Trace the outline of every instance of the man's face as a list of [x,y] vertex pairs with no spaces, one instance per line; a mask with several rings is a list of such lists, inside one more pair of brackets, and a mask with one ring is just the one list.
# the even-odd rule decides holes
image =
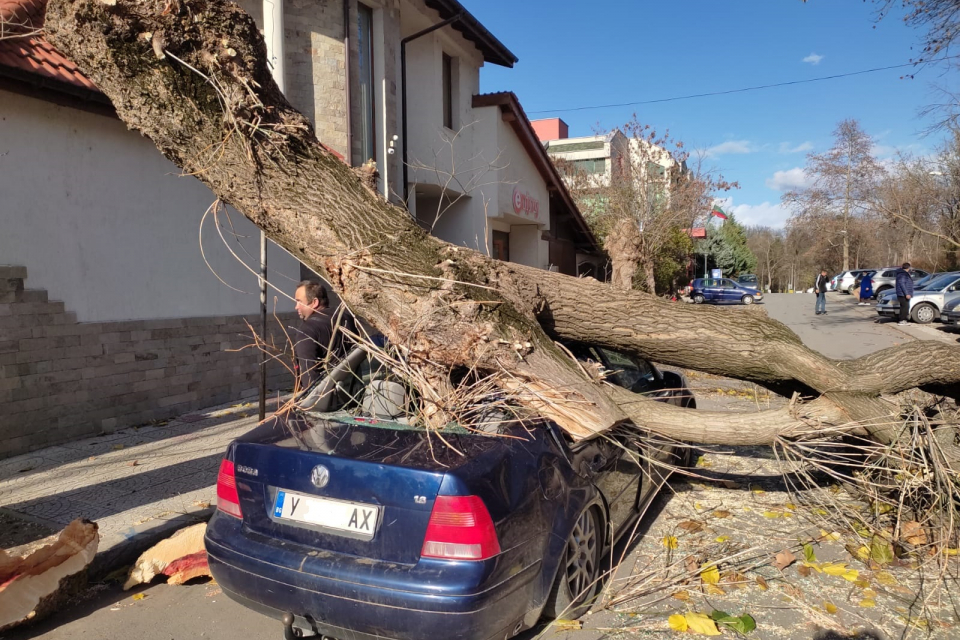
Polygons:
[[306,292],[304,287],[298,287],[295,293],[296,305],[296,310],[301,319],[305,320],[318,310],[319,300],[315,299],[311,302],[307,302]]

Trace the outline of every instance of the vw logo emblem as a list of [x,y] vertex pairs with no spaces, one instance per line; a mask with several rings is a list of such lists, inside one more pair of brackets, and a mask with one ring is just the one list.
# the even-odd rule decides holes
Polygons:
[[330,477],[330,473],[328,469],[321,465],[314,467],[311,473],[311,481],[314,486],[318,488],[323,488],[328,484]]

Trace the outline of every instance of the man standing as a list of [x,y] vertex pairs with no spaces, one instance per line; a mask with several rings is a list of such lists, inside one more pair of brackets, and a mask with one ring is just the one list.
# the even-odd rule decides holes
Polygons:
[[899,325],[904,325],[908,324],[910,301],[914,292],[913,281],[911,274],[912,268],[910,262],[905,262],[900,270],[896,273],[896,293],[899,303]]
[[826,269],[822,269],[816,280],[814,291],[816,295],[815,311],[816,315],[827,314],[825,306],[827,285],[829,280]]
[[319,282],[308,280],[300,282],[295,292],[296,310],[301,319],[300,325],[292,331],[291,337],[294,342],[294,366],[300,389],[306,389],[319,380],[328,351],[332,346],[333,331],[327,292]]

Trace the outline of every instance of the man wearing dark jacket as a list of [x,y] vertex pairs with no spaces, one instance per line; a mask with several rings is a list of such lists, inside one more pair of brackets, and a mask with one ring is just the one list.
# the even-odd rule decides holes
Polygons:
[[903,264],[901,269],[897,271],[895,281],[896,293],[899,303],[899,324],[904,325],[908,324],[908,320],[910,308],[910,301],[914,292],[913,280],[910,274],[911,270],[911,264],[907,262]]
[[295,294],[297,312],[301,319],[300,325],[292,330],[291,337],[294,343],[294,366],[300,389],[306,389],[321,377],[324,363],[329,349],[333,348],[333,329],[327,293],[320,283],[304,279],[297,287]]
[[827,314],[825,306],[826,298],[825,294],[827,289],[827,285],[829,281],[826,270],[822,269],[816,280],[814,291],[816,295],[815,311],[816,315]]

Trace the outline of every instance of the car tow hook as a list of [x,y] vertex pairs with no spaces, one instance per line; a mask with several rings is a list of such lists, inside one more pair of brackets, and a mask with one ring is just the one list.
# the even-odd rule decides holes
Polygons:
[[314,634],[307,636],[303,635],[303,630],[293,627],[295,617],[290,611],[283,614],[281,621],[284,627],[284,640],[312,640],[310,639],[325,640],[329,637],[318,634]]

